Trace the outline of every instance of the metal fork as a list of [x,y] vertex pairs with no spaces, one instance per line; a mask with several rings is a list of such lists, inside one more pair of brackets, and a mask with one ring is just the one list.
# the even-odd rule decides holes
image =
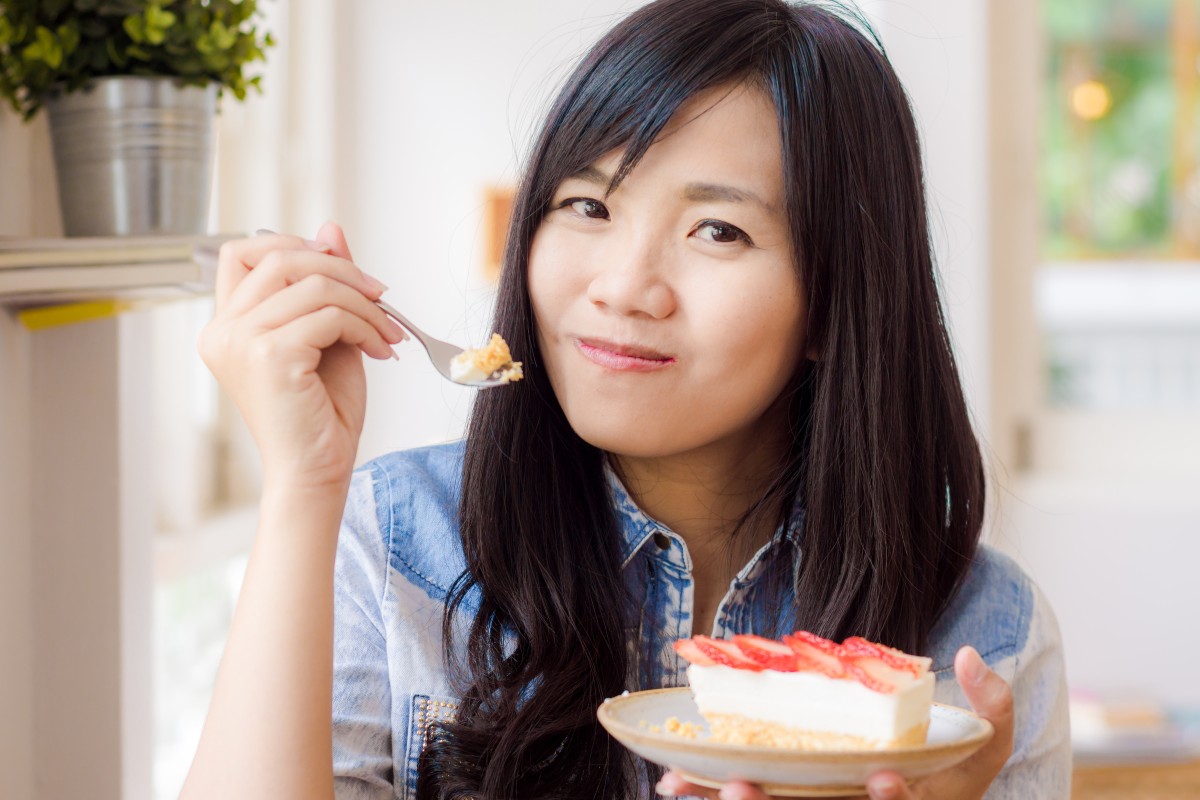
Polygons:
[[501,385],[507,382],[503,379],[491,377],[483,381],[464,383],[453,380],[450,367],[452,361],[465,350],[456,345],[443,341],[431,336],[420,329],[389,304],[379,299],[376,304],[393,320],[411,333],[423,347],[436,370],[446,379],[459,384],[480,388],[489,388]]

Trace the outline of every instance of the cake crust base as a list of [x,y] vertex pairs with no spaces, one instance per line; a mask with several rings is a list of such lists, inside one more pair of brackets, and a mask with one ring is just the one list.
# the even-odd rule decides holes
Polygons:
[[929,724],[928,720],[909,729],[893,740],[874,740],[856,736],[804,729],[750,718],[737,714],[714,714],[703,715],[709,724],[711,741],[733,744],[769,747],[798,750],[882,750],[921,745],[925,743]]

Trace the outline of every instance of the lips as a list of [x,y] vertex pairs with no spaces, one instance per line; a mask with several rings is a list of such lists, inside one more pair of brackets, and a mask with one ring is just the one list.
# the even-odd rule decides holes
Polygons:
[[648,347],[631,343],[623,343],[588,337],[590,338],[575,338],[574,342],[578,350],[592,362],[611,370],[635,372],[647,372],[665,368],[676,362],[674,357]]
[[604,350],[613,354],[647,360],[664,361],[675,359],[665,354],[650,348],[631,344],[624,344],[597,338],[578,338],[580,343],[589,347]]

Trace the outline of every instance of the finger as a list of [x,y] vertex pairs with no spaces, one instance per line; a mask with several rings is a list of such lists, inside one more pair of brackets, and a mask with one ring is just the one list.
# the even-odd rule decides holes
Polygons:
[[218,254],[218,264],[215,285],[216,307],[219,312],[239,285],[268,253],[277,250],[306,250],[312,252],[331,252],[331,246],[325,243],[307,240],[300,237],[277,234],[269,234],[229,241],[221,245]]
[[391,358],[393,354],[390,347],[373,327],[360,317],[335,306],[325,306],[290,322],[260,337],[267,352],[275,354],[285,354],[297,346],[306,349],[323,350],[338,342],[344,342],[361,350],[371,357],[381,359]]
[[322,274],[310,274],[298,282],[271,295],[248,311],[242,318],[253,330],[265,330],[277,328],[297,318],[327,306],[337,306],[364,319],[376,329],[385,342],[392,344],[405,340],[404,330],[394,322],[376,305],[355,289],[341,282]]
[[717,800],[769,800],[768,796],[760,789],[749,783],[742,781],[732,781],[725,784],[718,790],[693,784],[679,773],[673,770],[666,773],[656,787],[656,792],[663,796],[675,797],[679,796],[713,798]]
[[676,771],[670,770],[663,776],[655,787],[655,791],[658,795],[666,797],[694,797],[709,798],[709,800],[715,800],[719,797],[718,790],[692,784]]
[[987,666],[974,648],[967,646],[957,652],[954,665],[957,679],[967,699],[975,713],[987,720],[993,725],[994,733],[992,740],[980,751],[980,755],[987,754],[997,767],[1002,766],[1011,754],[1013,741],[1014,715],[1012,692],[1007,682]]
[[769,800],[768,796],[759,788],[747,782],[741,781],[732,781],[727,783],[719,790],[718,795],[719,800]]
[[279,291],[312,275],[322,275],[352,287],[371,301],[378,299],[386,287],[347,260],[327,253],[279,249],[265,254],[249,274],[241,281],[227,301],[222,313],[229,316],[237,316],[245,313]]
[[913,800],[914,795],[902,776],[894,772],[886,771],[872,775],[867,782],[868,800]]
[[326,221],[319,230],[315,238],[319,242],[330,245],[332,253],[348,260],[353,260],[344,232],[336,222]]

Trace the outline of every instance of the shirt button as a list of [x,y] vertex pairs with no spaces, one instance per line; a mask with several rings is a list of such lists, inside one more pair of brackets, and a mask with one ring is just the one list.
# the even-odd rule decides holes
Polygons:
[[656,531],[653,536],[654,544],[661,550],[666,550],[670,548],[670,539],[662,533]]

